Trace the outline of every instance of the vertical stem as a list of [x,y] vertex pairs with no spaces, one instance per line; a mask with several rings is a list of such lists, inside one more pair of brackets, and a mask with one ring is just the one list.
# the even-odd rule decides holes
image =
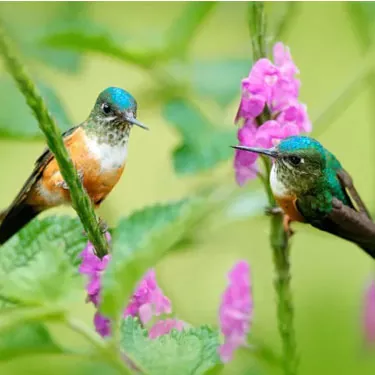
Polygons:
[[93,244],[97,252],[98,256],[103,257],[108,251],[107,243],[98,225],[97,219],[90,199],[84,189],[64,144],[63,140],[58,127],[50,114],[44,101],[31,79],[26,72],[19,58],[12,49],[11,42],[2,29],[0,23],[0,53],[3,58],[5,66],[14,80],[29,106],[33,112],[38,122],[40,128],[46,137],[48,146],[55,157],[62,175],[69,188],[71,198],[73,207],[77,212],[90,240]]
[[[294,326],[294,316],[293,301],[291,289],[291,280],[288,236],[284,229],[283,223],[283,219],[281,215],[275,215],[271,217],[271,226],[270,241],[273,253],[273,259],[275,271],[274,285],[277,298],[277,310],[278,328],[282,343],[283,353],[282,363],[285,375],[293,375],[297,374],[298,361],[297,358],[297,349]],[[249,5],[249,26],[251,34],[253,49],[253,60],[266,57],[267,46],[266,45],[266,22],[263,2],[251,2]],[[275,207],[276,203],[268,182],[267,191],[268,199],[270,207]],[[269,159],[262,157],[265,167],[267,176],[270,175],[272,165]],[[262,123],[271,118],[265,111],[261,119]]]

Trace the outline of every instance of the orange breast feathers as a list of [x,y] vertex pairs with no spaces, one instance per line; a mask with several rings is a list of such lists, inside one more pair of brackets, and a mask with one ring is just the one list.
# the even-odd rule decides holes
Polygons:
[[297,198],[294,196],[289,196],[281,197],[274,195],[275,199],[277,203],[282,209],[283,211],[290,219],[292,221],[304,222],[305,221],[303,217],[299,212],[297,208],[296,203]]
[[[80,127],[64,140],[65,145],[71,157],[77,171],[80,176],[83,185],[94,204],[98,207],[114,187],[119,180],[123,172],[125,165],[126,149],[124,149],[124,159],[122,163],[118,163],[111,168],[102,169],[103,161],[100,154],[100,148],[96,147],[96,152],[93,152],[93,147],[89,145],[88,141],[83,130]],[[44,169],[41,177],[32,190],[30,195],[28,201],[34,205],[42,207],[46,207],[57,206],[63,204],[70,203],[70,196],[68,188],[61,175],[55,158],[53,156]],[[112,152],[106,152],[107,158]],[[111,147],[108,144],[104,147]]]

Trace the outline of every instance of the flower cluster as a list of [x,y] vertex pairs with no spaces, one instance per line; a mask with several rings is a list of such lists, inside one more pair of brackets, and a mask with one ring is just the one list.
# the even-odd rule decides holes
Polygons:
[[[248,77],[242,80],[242,95],[240,105],[235,120],[236,124],[243,119],[243,125],[238,132],[238,138],[240,145],[252,147],[261,147],[268,148],[273,146],[278,140],[305,132],[311,132],[311,124],[307,115],[306,106],[298,101],[300,82],[295,76],[299,71],[293,61],[288,48],[281,43],[277,43],[273,48],[274,63],[265,58],[258,60],[253,66]],[[244,151],[236,150],[234,165],[238,184],[242,185],[257,176],[257,154]],[[263,113],[265,121],[260,117]]]
[[223,295],[221,304],[219,310],[220,327],[225,339],[224,343],[219,349],[220,356],[223,362],[227,362],[231,360],[234,352],[238,347],[246,345],[246,340],[250,327],[253,310],[252,296],[250,282],[250,275],[249,266],[246,261],[239,261],[228,274],[229,284]]
[[[223,295],[219,310],[219,322],[224,338],[224,343],[218,349],[222,362],[228,362],[232,357],[234,352],[238,347],[246,344],[246,338],[249,331],[252,314],[252,300],[250,284],[249,265],[244,261],[237,262],[228,274],[229,284]],[[144,325],[150,322],[153,317],[163,314],[171,314],[172,310],[171,303],[157,284],[155,272],[152,268],[144,276],[136,288],[124,312],[124,316],[137,316]],[[88,300],[98,307],[100,300],[101,277],[110,259],[110,254],[101,259],[95,255],[93,244],[89,242],[81,254],[82,262],[79,268],[80,272],[88,276],[89,280],[87,286]],[[148,332],[151,339],[167,334],[173,329],[181,331],[189,325],[184,321],[172,318],[159,319],[149,328]],[[110,335],[110,321],[97,311],[94,317],[94,324],[97,332],[104,337]],[[110,241],[110,235],[106,234],[107,240]]]
[[[144,276],[136,288],[124,312],[123,316],[137,316],[143,324],[150,322],[153,317],[171,313],[171,302],[164,294],[157,284],[155,272],[152,268]],[[79,268],[79,272],[88,276],[89,280],[87,286],[88,300],[98,307],[100,300],[101,279],[102,273],[105,269],[110,259],[110,255],[106,255],[101,259],[95,254],[93,245],[89,242],[81,254],[82,262]],[[152,337],[156,337],[161,334],[165,334],[168,328],[168,332],[173,328],[182,330],[182,325],[180,321],[169,319],[167,324],[163,325],[158,323],[151,329]],[[110,335],[110,324],[109,320],[96,311],[94,318],[94,324],[98,333],[104,337]],[[110,236],[108,232],[105,237],[110,241]]]
[[364,317],[363,317],[365,341],[370,345],[375,345],[375,281],[372,280],[367,289],[365,294],[364,309]]

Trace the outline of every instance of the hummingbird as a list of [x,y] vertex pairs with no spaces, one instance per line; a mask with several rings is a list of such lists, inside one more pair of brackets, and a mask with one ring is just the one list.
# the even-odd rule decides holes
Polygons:
[[375,225],[370,214],[354,186],[352,179],[335,156],[314,139],[306,136],[292,136],[282,140],[275,146],[269,149],[241,146],[231,146],[236,149],[253,152],[269,157],[274,160],[269,178],[271,189],[278,207],[271,210],[272,213],[284,213],[284,229],[290,234],[290,222],[294,221],[307,223],[318,229],[332,234],[356,244],[375,260]]
[[[122,88],[110,87],[100,93],[91,112],[86,120],[78,126],[73,127],[62,134],[64,142],[81,181],[95,208],[98,208],[120,179],[125,167],[127,156],[127,146],[131,129],[135,125],[144,129],[149,129],[137,119],[137,103],[134,97]],[[7,209],[0,214],[0,244],[4,243],[40,213],[50,208],[71,203],[69,189],[60,172],[56,159],[47,147],[36,161],[33,170],[16,197]]]

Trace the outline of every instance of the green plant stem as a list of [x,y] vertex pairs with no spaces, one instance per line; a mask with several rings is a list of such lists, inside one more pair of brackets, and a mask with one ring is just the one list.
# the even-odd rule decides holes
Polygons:
[[[273,215],[271,218],[271,226],[270,241],[273,253],[273,259],[275,270],[275,274],[274,285],[277,297],[277,313],[279,334],[281,338],[283,351],[282,364],[285,375],[293,375],[297,374],[298,361],[297,360],[297,349],[294,326],[294,317],[293,300],[291,290],[291,282],[288,234],[284,230],[282,215]],[[263,2],[251,2],[249,5],[249,26],[251,35],[253,50],[253,61],[266,57],[267,46],[266,25],[264,6]],[[276,203],[268,181],[266,189],[269,205],[274,208]],[[266,176],[270,176],[271,166],[271,161],[267,158],[262,157],[266,172]],[[264,112],[261,121],[271,120],[269,113]]]
[[111,345],[107,345],[100,337],[82,322],[74,318],[70,317],[65,319],[65,324],[75,332],[79,334],[94,346],[100,354],[103,359],[112,364],[116,368],[123,374],[127,375],[131,375],[131,371],[126,365],[119,354],[119,351],[112,351],[113,347]]
[[76,211],[88,235],[89,240],[93,243],[98,256],[102,257],[108,253],[108,245],[99,227],[97,218],[94,211],[92,204],[81,183],[77,173],[66,149],[60,132],[54,120],[50,114],[44,101],[34,84],[24,69],[20,60],[14,52],[9,39],[0,24],[0,51],[7,69],[15,81],[18,87],[25,97],[27,103],[33,112],[38,122],[40,128],[44,134],[49,148],[56,158],[61,173],[69,188],[73,207]]

